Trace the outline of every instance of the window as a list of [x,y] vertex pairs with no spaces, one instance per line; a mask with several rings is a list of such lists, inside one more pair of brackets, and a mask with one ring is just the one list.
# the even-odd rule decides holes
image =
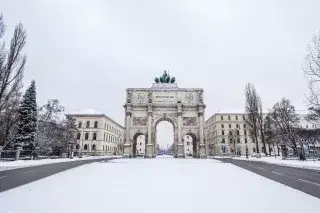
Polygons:
[[86,128],[89,128],[90,126],[90,121],[87,121],[86,124]]
[[236,115],[236,120],[238,120],[238,115]]
[[230,137],[229,142],[232,143],[232,138],[231,139]]
[[142,151],[140,147],[140,153]]
[[224,128],[224,124],[221,124],[221,128]]
[[104,141],[106,141],[106,133],[104,133]]
[[229,128],[231,128],[231,124],[229,124]]
[[84,146],[84,150],[87,150],[88,149],[88,145],[86,143]]
[[79,140],[81,137],[81,133],[77,133],[77,139]]
[[83,122],[79,121],[78,126],[78,128],[82,128],[82,123]]
[[187,142],[188,147],[190,144],[190,142]]
[[93,140],[96,140],[97,136],[97,133],[93,133]]
[[306,125],[306,128],[308,128],[308,125]]
[[223,120],[223,116],[221,116],[221,120]]
[[88,140],[89,136],[89,133],[85,133],[85,140]]
[[239,124],[236,124],[236,128],[239,128]]
[[104,129],[106,129],[106,124],[105,122]]
[[240,138],[237,138],[237,143],[240,143]]
[[228,117],[228,120],[231,120],[230,114]]
[[245,143],[247,143],[247,138],[245,138]]
[[225,143],[225,139],[223,138],[221,142],[221,143]]
[[222,135],[224,135],[224,131],[222,131]]
[[246,136],[247,135],[247,131],[245,129],[244,131],[244,135]]
[[243,115],[243,120],[247,120],[245,118],[245,115]]
[[253,150],[254,154],[256,151],[256,149],[254,147]]
[[189,148],[186,150],[189,151]]
[[92,150],[96,150],[96,145],[94,143],[92,146]]
[[104,150],[104,144],[103,146],[103,152]]
[[98,128],[98,121],[95,121],[94,124],[94,128]]
[[240,135],[239,129],[237,132],[237,135]]
[[243,128],[246,128],[246,124],[243,124]]
[[229,135],[232,136],[232,131],[229,131]]

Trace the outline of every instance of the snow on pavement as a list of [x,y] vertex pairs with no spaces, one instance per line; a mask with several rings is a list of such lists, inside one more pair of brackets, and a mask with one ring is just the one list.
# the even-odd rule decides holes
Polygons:
[[8,170],[13,169],[26,167],[42,165],[47,164],[57,163],[75,161],[88,160],[93,159],[97,159],[115,157],[121,157],[119,156],[85,156],[82,158],[75,157],[72,159],[68,158],[50,159],[32,160],[28,160],[8,161],[0,161],[0,171]]
[[1,213],[23,213],[27,212],[38,213],[66,213],[75,212],[79,213],[100,212],[118,213],[122,212],[147,213],[181,212],[186,213],[192,212],[207,213],[217,212],[222,213],[234,212],[258,213],[282,213],[286,212],[295,213],[307,212],[312,213],[318,213],[320,208],[320,199],[314,197],[240,168],[230,164],[210,159],[189,159],[157,158],[155,159],[119,159],[108,162],[87,164],[14,189],[9,190],[0,194]]
[[235,157],[234,159],[242,160],[257,161],[273,164],[281,165],[286,166],[301,168],[312,169],[316,170],[320,170],[320,161],[316,159],[316,160],[301,161],[297,160],[286,160],[288,159],[283,160],[278,156],[276,159],[273,155],[273,157],[260,157],[262,158],[249,157],[248,159],[244,156],[240,156],[242,157]]

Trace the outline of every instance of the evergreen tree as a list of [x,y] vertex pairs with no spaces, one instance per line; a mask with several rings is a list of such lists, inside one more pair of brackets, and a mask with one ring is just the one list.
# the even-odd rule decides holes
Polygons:
[[31,83],[31,84],[24,94],[23,99],[20,105],[19,112],[19,121],[18,126],[19,126],[17,135],[15,140],[16,146],[26,145],[29,146],[29,145],[33,146],[36,138],[37,124],[37,113],[36,92],[35,82],[34,79]]

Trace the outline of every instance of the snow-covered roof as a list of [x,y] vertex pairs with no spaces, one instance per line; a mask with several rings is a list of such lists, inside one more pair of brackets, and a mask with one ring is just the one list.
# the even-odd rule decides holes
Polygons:
[[77,111],[75,111],[67,114],[71,115],[104,115],[104,113],[102,113],[96,110],[92,109],[86,109]]

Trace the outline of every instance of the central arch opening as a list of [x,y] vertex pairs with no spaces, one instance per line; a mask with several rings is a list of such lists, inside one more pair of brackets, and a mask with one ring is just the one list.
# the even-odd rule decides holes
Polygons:
[[155,130],[156,132],[155,144],[156,150],[156,155],[159,156],[173,156],[174,152],[174,128],[172,124],[170,122],[166,121],[160,121],[157,125]]

